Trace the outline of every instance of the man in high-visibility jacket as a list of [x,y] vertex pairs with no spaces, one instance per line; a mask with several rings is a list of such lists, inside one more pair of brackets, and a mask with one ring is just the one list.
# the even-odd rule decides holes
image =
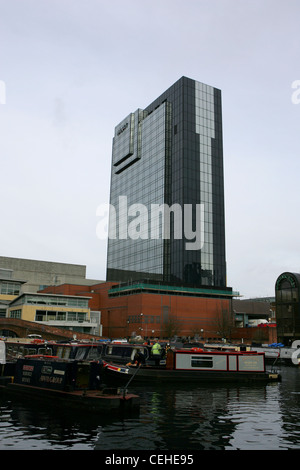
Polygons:
[[159,365],[161,354],[161,347],[157,340],[152,347],[151,351],[151,355],[152,355],[155,361],[155,365]]

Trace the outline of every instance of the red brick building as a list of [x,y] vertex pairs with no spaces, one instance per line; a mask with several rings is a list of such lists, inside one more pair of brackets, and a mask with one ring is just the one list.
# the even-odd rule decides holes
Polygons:
[[231,289],[222,291],[210,289],[189,288],[143,283],[135,283],[131,285],[120,285],[113,282],[104,282],[90,286],[64,284],[59,286],[52,286],[42,290],[49,293],[90,296],[90,310],[101,310],[101,321],[103,328],[103,335],[111,338],[128,337],[134,334],[148,338],[152,337],[167,338],[175,334],[182,337],[193,337],[197,335],[205,339],[214,338],[228,337],[228,328],[232,326],[232,294]]

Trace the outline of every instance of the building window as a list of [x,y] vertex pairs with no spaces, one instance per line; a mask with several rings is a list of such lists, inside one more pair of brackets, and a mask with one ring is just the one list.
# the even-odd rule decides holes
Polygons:
[[32,295],[26,295],[25,300],[25,304],[38,305],[53,305],[62,306],[77,307],[88,308],[88,300],[80,298],[75,298],[48,296],[36,295],[38,296]]
[[11,310],[9,316],[10,318],[21,319],[22,310],[20,309],[16,309],[18,310]]
[[68,312],[67,319],[68,317],[68,321],[76,321],[77,319],[76,312]]
[[288,344],[288,342],[300,338],[300,320],[299,297],[299,274],[284,273],[279,276],[276,282],[275,288],[276,294],[276,312],[277,334],[278,341]]
[[5,295],[19,295],[20,291],[20,284],[11,282],[0,281],[0,294]]
[[79,322],[88,321],[88,316],[87,312],[73,312],[53,311],[41,310],[37,310],[36,312],[35,321],[41,322],[42,321],[67,321],[72,322],[77,321]]

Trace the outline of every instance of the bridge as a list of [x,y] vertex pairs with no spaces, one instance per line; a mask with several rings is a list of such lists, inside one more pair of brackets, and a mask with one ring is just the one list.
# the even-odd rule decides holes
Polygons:
[[87,340],[97,340],[101,337],[98,336],[60,328],[23,320],[10,318],[0,318],[0,336],[15,336],[20,338],[24,338],[31,334],[35,334],[40,335],[43,339],[50,340],[66,340],[73,339],[75,334],[78,340],[86,339]]

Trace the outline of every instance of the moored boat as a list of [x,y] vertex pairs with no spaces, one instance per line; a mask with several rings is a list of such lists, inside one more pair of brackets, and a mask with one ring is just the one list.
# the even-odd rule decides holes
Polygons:
[[[136,343],[127,343],[119,341],[105,342],[78,341],[74,340],[68,341],[52,341],[24,338],[15,338],[4,342],[6,350],[6,361],[13,363],[19,358],[31,355],[49,355],[56,356],[61,359],[93,361],[103,359],[109,362],[118,362],[122,364],[126,364],[133,361],[137,354],[143,355],[145,361],[151,365],[154,361],[151,355],[151,345]],[[161,365],[165,362],[163,353],[160,359]],[[165,351],[164,346],[161,351]]]
[[9,394],[16,394],[20,397],[25,398],[44,400],[50,401],[51,404],[55,406],[59,405],[70,408],[75,408],[78,412],[83,411],[89,411],[105,413],[110,413],[115,411],[126,412],[137,411],[139,407],[139,399],[138,395],[128,393],[127,390],[121,390],[109,388],[105,388],[101,378],[102,372],[102,366],[101,362],[91,362],[63,360],[53,357],[39,356],[41,357],[26,357],[18,359],[16,363],[15,374],[12,381],[2,386],[2,390]]
[[299,366],[300,350],[300,340],[295,340],[290,346],[286,346],[281,343],[272,343],[268,345],[254,346],[251,347],[251,350],[259,352],[265,352],[266,359],[270,359],[275,358],[278,362],[282,362],[289,365],[294,365]]
[[133,378],[135,382],[158,381],[179,382],[184,381],[209,383],[210,381],[231,382],[256,382],[280,381],[280,375],[274,371],[267,371],[265,365],[265,357],[263,353],[259,353],[246,351],[207,351],[200,348],[194,348],[194,350],[169,350],[167,354],[165,365],[156,367],[145,364],[140,364],[136,366],[104,362],[107,379],[117,383],[127,382]]

